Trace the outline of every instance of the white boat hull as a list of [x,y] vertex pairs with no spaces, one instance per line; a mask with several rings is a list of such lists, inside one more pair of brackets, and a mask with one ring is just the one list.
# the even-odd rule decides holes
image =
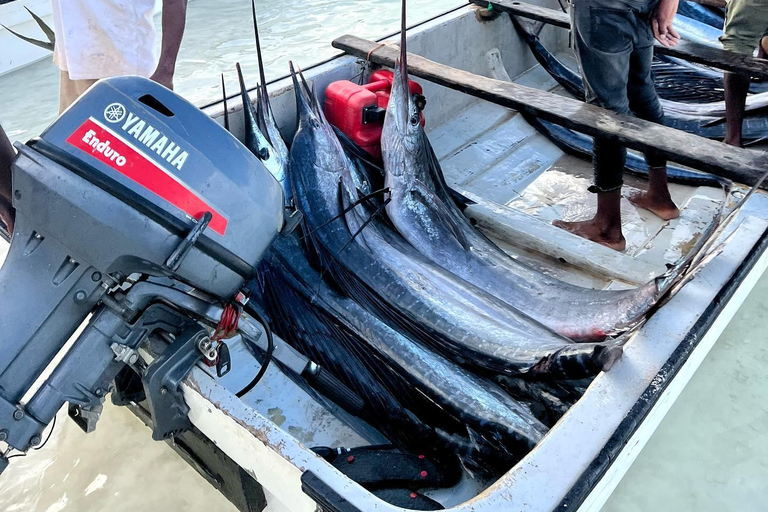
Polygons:
[[[768,239],[768,196],[760,192],[751,198],[729,229],[735,231],[718,256],[711,261],[672,300],[661,308],[626,346],[624,357],[607,373],[599,374],[582,399],[557,423],[538,446],[518,464],[485,490],[466,480],[455,489],[434,496],[456,511],[599,511],[768,265],[768,256],[764,252]],[[264,413],[267,395],[260,395],[255,409],[237,398],[203,371],[198,369],[188,380],[184,390],[194,424],[264,486],[270,510],[298,511],[331,510],[390,511],[403,510],[381,501],[337,471]],[[485,75],[493,73],[486,54],[499,47],[509,76],[517,76],[535,64],[516,36],[509,20],[502,18],[483,24],[477,22],[472,12],[463,8],[409,31],[409,50],[454,67]],[[633,256],[604,254],[603,248],[573,257],[573,251],[589,251],[574,241],[562,245],[558,239],[543,248],[539,238],[525,250],[537,250],[551,257],[567,257],[569,262],[593,273],[604,269],[610,278],[623,273],[632,276],[627,282],[641,281],[653,268],[664,270],[659,261],[652,262],[638,249]],[[427,110],[427,120],[438,155],[445,136],[463,130],[461,123],[449,124],[476,99],[424,82],[425,93],[432,108]],[[342,57],[304,71],[316,91],[323,91],[331,81],[354,77],[359,71],[358,62],[350,57]],[[289,138],[295,127],[292,87],[286,78],[270,85],[274,113]],[[509,222],[520,226],[519,213],[505,216],[503,203],[496,208],[485,205],[475,213],[485,216],[483,228],[491,236],[508,234]],[[448,176],[450,181],[476,195],[505,197],[502,203],[520,192],[514,185],[500,196],[498,181]],[[305,401],[293,399],[304,392],[283,390],[279,403],[283,415],[300,417]],[[240,108],[236,100],[230,102],[230,121],[233,134],[243,136]],[[547,167],[554,159],[548,152],[558,150],[539,141],[543,150],[540,167]],[[564,34],[545,30],[541,37],[564,45]],[[221,121],[221,105],[208,106],[207,113]],[[687,196],[688,201],[704,201],[707,191]],[[340,423],[327,429],[338,428],[343,438],[346,425]],[[536,173],[520,180],[527,184],[535,180]],[[517,168],[510,163],[507,175]],[[540,221],[530,232],[545,225]],[[476,172],[469,164],[465,172]],[[612,264],[620,267],[607,272]]]

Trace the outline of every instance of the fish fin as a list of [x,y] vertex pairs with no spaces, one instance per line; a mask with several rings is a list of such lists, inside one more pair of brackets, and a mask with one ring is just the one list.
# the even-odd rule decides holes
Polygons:
[[25,8],[30,15],[34,20],[46,36],[51,45],[52,49],[55,44],[55,33],[53,29],[41,18],[32,11],[27,7],[25,5]]
[[433,435],[431,429],[421,422],[409,409],[416,411],[430,410],[430,402],[419,392],[413,389],[381,356],[370,350],[368,343],[359,332],[345,322],[340,322],[327,302],[329,294],[325,293],[320,297],[312,289],[313,282],[327,290],[327,285],[314,273],[308,277],[298,273],[289,264],[274,257],[265,270],[269,280],[264,290],[266,307],[274,312],[275,324],[278,334],[308,357],[330,371],[361,398],[365,401],[365,408],[358,414],[390,436],[402,442],[409,440],[417,446],[422,443],[425,435]]
[[[362,232],[373,220],[384,212],[386,207],[392,199],[390,198],[385,199],[365,220],[360,221],[361,217],[356,209],[357,206],[378,194],[370,194],[351,202],[350,194],[346,192],[342,182],[339,182],[339,189],[340,199],[344,208],[344,212],[350,214],[345,217],[349,231],[354,230],[350,238],[336,254],[336,257],[342,253]],[[367,246],[363,240],[363,245]]]
[[440,217],[449,228],[453,236],[465,251],[471,251],[471,246],[467,238],[463,233],[461,226],[459,226],[449,208],[444,202],[421,181],[416,180],[411,188],[410,193],[416,196],[433,210],[437,211]]
[[468,206],[476,203],[448,185],[441,167],[439,160],[429,139],[422,130],[422,136],[424,139],[424,144],[427,149],[428,164],[431,177],[443,190],[443,194],[451,198],[456,205],[463,211]]
[[230,129],[229,116],[226,91],[224,79],[224,75],[222,72],[221,77],[221,81],[223,100],[224,116],[223,114],[224,120],[224,127],[229,133]]
[[50,42],[46,42],[25,36],[19,33],[12,30],[4,25],[0,24],[6,30],[17,37],[29,43],[39,47],[50,51],[54,51],[54,43]]
[[265,88],[261,84],[257,84],[256,89],[256,106],[255,108],[257,124],[262,133],[269,144],[272,144],[268,131],[266,123],[266,116],[267,114],[262,104],[265,92]]
[[259,67],[260,81],[263,95],[259,100],[259,108],[263,115],[267,116],[270,109],[269,102],[269,98],[267,89],[267,85],[261,47],[256,14],[255,0],[252,0],[252,17],[254,28],[254,32],[257,54],[257,58]]
[[336,258],[352,243],[373,220],[384,212],[386,207],[390,202],[392,198],[387,198],[359,227],[351,236],[349,240],[342,247],[336,254]]
[[334,131],[345,150],[351,155],[365,163],[369,167],[379,172],[382,178],[385,174],[383,167],[374,161],[373,157],[358,145],[347,135],[335,126],[333,126]]

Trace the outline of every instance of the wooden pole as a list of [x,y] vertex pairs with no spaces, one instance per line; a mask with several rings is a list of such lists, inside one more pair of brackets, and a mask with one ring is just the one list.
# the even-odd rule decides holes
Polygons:
[[[599,135],[609,137],[633,149],[641,151],[656,149],[670,160],[749,185],[754,185],[768,168],[768,153],[737,148],[633,117],[616,115],[604,109],[569,98],[508,82],[501,81],[477,75],[434,62],[409,52],[407,56],[409,73],[436,83],[509,108],[524,112],[592,136]],[[333,46],[359,58],[368,59],[377,64],[393,67],[400,51],[394,45],[385,45],[346,34],[332,42]]]

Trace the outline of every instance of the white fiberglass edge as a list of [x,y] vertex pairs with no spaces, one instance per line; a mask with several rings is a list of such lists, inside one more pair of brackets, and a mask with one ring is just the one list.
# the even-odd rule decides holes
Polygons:
[[606,473],[578,510],[580,512],[596,512],[600,511],[625,475],[697,370],[756,284],[768,267],[768,252],[764,252],[745,278],[706,334],[691,354],[687,361],[674,377],[644,420]]

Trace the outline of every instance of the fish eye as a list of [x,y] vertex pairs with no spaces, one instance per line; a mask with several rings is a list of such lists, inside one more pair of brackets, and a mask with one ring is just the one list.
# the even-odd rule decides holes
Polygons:
[[416,107],[419,111],[423,111],[425,109],[426,105],[426,99],[423,95],[419,94],[415,94],[414,97],[414,102]]
[[420,122],[420,117],[418,113],[413,113],[410,119],[410,123],[415,126],[416,125]]

